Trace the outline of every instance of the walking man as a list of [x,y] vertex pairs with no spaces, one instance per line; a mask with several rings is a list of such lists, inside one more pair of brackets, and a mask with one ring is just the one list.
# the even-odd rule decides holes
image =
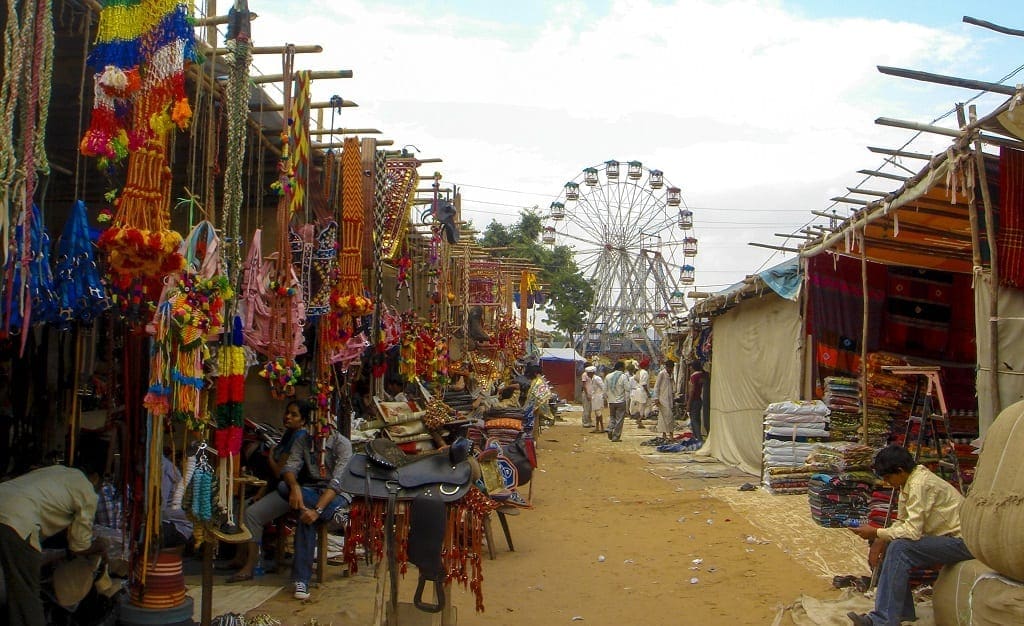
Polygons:
[[581,376],[581,385],[582,407],[583,412],[582,417],[582,426],[589,429],[592,425],[591,417],[592,415],[592,399],[590,395],[591,377],[596,374],[596,366],[587,366]]
[[[703,364],[699,361],[695,361],[690,365],[693,371],[690,377],[687,392],[687,404],[689,412],[691,429],[694,439],[702,442],[705,438],[702,434],[702,415],[704,411],[703,391],[706,374],[703,369]],[[705,424],[705,435],[709,428],[709,424]]]
[[605,391],[609,408],[609,418],[607,434],[610,441],[620,441],[622,430],[627,408],[631,386],[630,378],[625,372],[625,364],[622,360],[615,362],[613,370],[605,379]]
[[673,375],[675,362],[667,359],[662,370],[658,375],[654,387],[654,394],[657,401],[659,410],[658,427],[662,437],[668,440],[672,439],[672,433],[674,425],[673,405],[674,389],[675,385]]

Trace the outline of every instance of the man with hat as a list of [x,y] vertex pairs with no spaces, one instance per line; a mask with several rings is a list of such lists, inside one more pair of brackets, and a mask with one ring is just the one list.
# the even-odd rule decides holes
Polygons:
[[591,365],[584,368],[583,374],[581,376],[581,390],[582,408],[583,412],[582,417],[582,426],[589,429],[592,425],[592,401],[590,391],[591,378],[596,372],[596,366]]
[[635,384],[631,393],[630,410],[630,414],[636,421],[638,428],[643,428],[643,420],[646,415],[650,398],[650,376],[648,370],[650,363],[650,359],[645,356],[638,362],[638,369],[633,373],[633,377]]
[[73,468],[56,465],[37,469],[0,485],[0,559],[7,591],[7,624],[14,626],[40,626],[46,622],[40,591],[40,582],[43,557],[41,544],[43,540],[67,529],[69,551],[79,555],[88,555],[105,552],[106,542],[101,539],[93,539],[92,526],[97,507],[100,476],[96,470],[85,466]]

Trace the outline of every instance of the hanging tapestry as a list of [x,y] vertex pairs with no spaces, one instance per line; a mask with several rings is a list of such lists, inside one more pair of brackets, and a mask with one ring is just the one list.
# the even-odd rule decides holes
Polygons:
[[336,222],[330,221],[325,227],[314,234],[315,228],[314,224],[304,224],[296,230],[289,228],[289,237],[293,266],[299,269],[299,281],[306,296],[306,316],[313,317],[327,314],[330,310],[330,296],[338,249],[338,226]]
[[[817,397],[821,397],[821,381],[828,376],[859,376],[863,320],[863,292],[860,260],[839,255],[823,254],[809,259],[807,273],[809,305],[807,316],[807,332],[812,335],[815,354],[815,361]],[[877,351],[885,300],[885,266],[875,263],[868,263],[868,352]]]
[[285,340],[285,349],[295,355],[304,354],[306,350],[303,332],[305,313],[302,291],[294,272],[291,268],[289,284],[278,285],[274,278],[276,267],[276,253],[265,259],[262,255],[262,231],[258,228],[254,233],[244,267],[239,308],[245,344],[264,356],[276,357],[272,337],[275,328],[281,325],[274,323],[270,298],[282,289],[287,299],[287,304],[291,309],[289,315],[295,322],[291,328],[290,342]]
[[953,277],[950,273],[931,270],[897,267],[889,267],[888,271],[885,340],[888,350],[925,356],[938,356],[944,351],[948,343],[953,289]]
[[1024,290],[1024,151],[1001,147],[1000,156],[998,235],[997,242],[1000,284]]

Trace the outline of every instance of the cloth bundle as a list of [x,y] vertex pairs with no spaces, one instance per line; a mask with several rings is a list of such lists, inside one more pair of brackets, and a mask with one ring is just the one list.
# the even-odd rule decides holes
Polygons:
[[808,500],[812,519],[818,524],[825,527],[841,527],[849,520],[861,520],[867,517],[872,488],[871,483],[827,474],[815,473],[808,482]]
[[802,469],[803,463],[813,450],[815,443],[829,440],[829,409],[822,401],[788,401],[772,403],[766,409],[764,423],[763,463],[765,468],[762,483],[769,492],[776,494],[805,494],[810,473]]

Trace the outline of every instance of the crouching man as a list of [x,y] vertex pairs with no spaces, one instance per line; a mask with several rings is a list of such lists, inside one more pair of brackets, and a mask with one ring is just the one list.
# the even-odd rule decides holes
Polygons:
[[872,541],[868,559],[873,570],[881,562],[875,601],[875,610],[868,614],[847,613],[855,626],[898,626],[901,622],[917,619],[908,580],[911,568],[938,564],[947,565],[973,558],[961,537],[960,510],[963,498],[955,488],[923,466],[917,464],[911,454],[904,447],[889,445],[877,453],[872,464],[872,472],[899,490],[898,519],[888,528],[878,529],[866,526],[850,530],[863,538]]

